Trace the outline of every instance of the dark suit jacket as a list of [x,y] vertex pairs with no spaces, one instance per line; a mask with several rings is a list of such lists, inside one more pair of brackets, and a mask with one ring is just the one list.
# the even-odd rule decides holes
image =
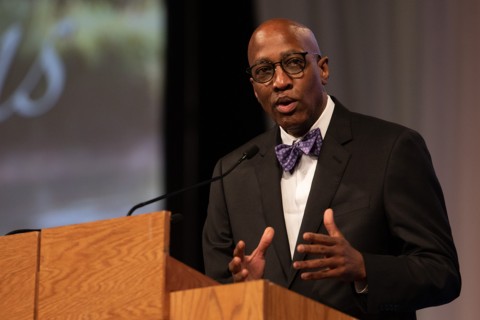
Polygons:
[[[362,253],[365,261],[369,288],[368,294],[357,294],[352,283],[335,279],[306,281],[300,279],[300,272],[293,270],[282,207],[280,183],[282,172],[275,155],[274,146],[280,142],[279,128],[275,126],[219,160],[212,176],[220,175],[230,168],[252,144],[260,148],[256,156],[242,163],[221,181],[212,182],[207,217],[204,228],[203,246],[206,275],[224,283],[233,281],[227,267],[235,245],[240,239],[246,242],[248,255],[256,247],[265,228],[271,225],[275,230],[274,242],[267,252],[264,278],[360,319],[416,319],[415,310],[450,302],[460,294],[461,281],[457,254],[452,236],[441,187],[436,177],[429,152],[423,139],[418,133],[403,126],[349,111],[334,96],[335,109],[325,138],[323,142],[297,242],[303,242],[301,235],[306,232],[326,233],[323,223],[323,211],[329,207],[333,208],[336,225],[353,247]],[[294,261],[311,258],[295,251]]]

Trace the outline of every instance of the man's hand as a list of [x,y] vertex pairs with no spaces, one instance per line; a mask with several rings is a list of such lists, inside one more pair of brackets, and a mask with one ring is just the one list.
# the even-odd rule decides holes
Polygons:
[[261,279],[264,275],[265,263],[265,255],[266,251],[272,242],[274,234],[274,229],[271,227],[267,227],[262,236],[256,249],[252,253],[251,255],[245,256],[245,245],[244,241],[239,241],[234,249],[233,258],[229,264],[229,269],[233,276],[233,281],[238,282]]
[[296,261],[292,264],[295,269],[316,269],[310,271],[302,272],[301,277],[306,280],[311,279],[339,278],[345,281],[365,281],[366,277],[366,272],[363,257],[360,252],[353,248],[338,229],[334,221],[332,209],[327,209],[324,214],[324,223],[329,235],[304,232],[303,239],[312,244],[301,244],[296,247],[299,252],[306,253],[312,256],[319,256],[315,259],[302,261]]

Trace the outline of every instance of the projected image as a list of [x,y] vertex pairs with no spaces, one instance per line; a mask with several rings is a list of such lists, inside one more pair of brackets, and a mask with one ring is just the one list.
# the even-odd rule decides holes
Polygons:
[[125,215],[134,204],[157,195],[162,191],[162,163],[161,112],[165,26],[164,10],[161,1],[53,1],[49,0],[27,1],[2,0],[0,4],[0,220],[0,235],[15,229],[29,228],[38,229]]

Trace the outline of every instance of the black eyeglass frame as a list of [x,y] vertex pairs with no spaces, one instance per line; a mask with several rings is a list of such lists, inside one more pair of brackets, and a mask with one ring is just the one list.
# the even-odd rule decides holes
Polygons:
[[[275,62],[264,61],[264,62],[257,63],[251,66],[246,69],[246,73],[250,75],[255,82],[260,83],[264,83],[268,82],[272,80],[274,75],[275,75],[276,65],[278,64],[286,74],[291,75],[295,75],[299,74],[304,71],[307,65],[306,56],[308,54],[316,55],[319,58],[321,58],[321,55],[317,53],[313,53],[306,51],[304,52],[294,52],[290,53],[284,57],[279,61]],[[304,64],[302,68],[297,72],[288,72],[285,68],[283,64],[284,62],[288,61],[289,56],[295,55],[297,54],[301,55],[304,61]],[[271,76],[271,77],[264,81],[258,81],[255,77],[252,72],[252,69],[259,65],[270,65],[272,68],[273,72]]]

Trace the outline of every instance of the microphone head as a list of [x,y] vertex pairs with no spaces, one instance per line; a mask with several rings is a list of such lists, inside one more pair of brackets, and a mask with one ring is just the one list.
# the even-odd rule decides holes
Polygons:
[[252,146],[244,152],[244,156],[246,159],[250,159],[256,155],[258,153],[259,149],[257,145],[254,145]]

